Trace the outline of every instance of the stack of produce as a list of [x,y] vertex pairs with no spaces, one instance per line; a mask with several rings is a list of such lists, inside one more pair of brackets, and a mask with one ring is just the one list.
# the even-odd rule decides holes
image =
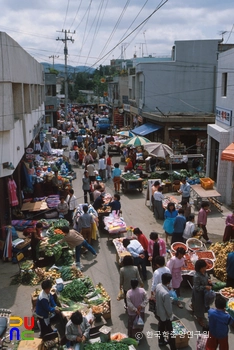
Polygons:
[[227,256],[229,253],[234,251],[234,243],[229,242],[223,243],[218,243],[220,242],[213,244],[210,247],[210,251],[211,249],[214,253],[216,257],[216,260],[214,270],[214,275],[220,280],[224,282],[224,280],[225,282],[227,277],[226,266],[227,260]]
[[55,269],[49,270],[51,271],[46,271],[46,269],[44,268],[37,268],[34,270],[38,277],[40,281],[46,280],[48,279],[52,280],[53,283],[55,283],[56,279],[60,278],[61,277],[60,272],[59,272]]
[[67,299],[69,299],[75,302],[79,302],[83,300],[89,293],[93,293],[90,295],[94,296],[93,294],[95,293],[95,289],[92,282],[89,277],[83,277],[85,278],[76,279],[74,280],[70,283],[65,286],[61,293],[61,296]]
[[75,279],[79,278],[84,277],[83,273],[78,269],[77,268],[77,267],[73,265],[74,266],[63,266],[60,271],[61,277],[64,281],[74,280]]

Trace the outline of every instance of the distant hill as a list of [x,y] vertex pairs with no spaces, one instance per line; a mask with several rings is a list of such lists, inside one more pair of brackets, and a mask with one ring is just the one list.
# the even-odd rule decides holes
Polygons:
[[[72,66],[68,65],[67,67],[67,71],[69,75],[70,74],[81,72],[88,72],[92,74],[95,70],[95,69],[90,67],[84,66]],[[64,74],[65,67],[64,69],[64,64],[54,64],[54,69],[62,73],[61,74],[61,75],[65,75]],[[47,63],[43,62],[40,63],[44,66],[45,73],[46,72],[50,71],[47,69],[52,68],[53,68],[52,64]]]

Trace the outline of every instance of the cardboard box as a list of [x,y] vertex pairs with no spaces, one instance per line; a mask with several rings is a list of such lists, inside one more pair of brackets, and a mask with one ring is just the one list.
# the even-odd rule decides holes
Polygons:
[[[178,321],[174,321],[172,322],[173,330],[176,334],[175,339],[175,343],[177,349],[187,347],[189,342],[189,338],[187,333],[188,331],[184,324],[179,320]],[[178,334],[178,331],[182,331],[183,332],[182,334]],[[178,327],[176,331],[175,326]]]

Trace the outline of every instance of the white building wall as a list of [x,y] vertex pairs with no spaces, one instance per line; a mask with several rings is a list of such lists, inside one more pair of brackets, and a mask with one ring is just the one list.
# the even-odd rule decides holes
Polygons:
[[33,139],[33,131],[44,114],[44,75],[43,66],[28,54],[21,46],[5,33],[0,32],[0,55],[1,59],[0,72],[0,159],[0,177],[9,176],[14,170],[7,169],[3,167],[3,163],[12,163],[15,169],[24,154],[25,149]]
[[[223,53],[219,54],[218,65],[217,78],[216,101],[216,106],[222,109],[226,109],[232,112],[232,118],[231,125],[227,125],[224,121],[220,121],[216,116],[216,124],[208,126],[208,136],[214,139],[219,142],[219,158],[217,176],[217,181],[216,186],[217,190],[222,196],[222,201],[228,205],[233,204],[233,180],[234,162],[224,161],[221,160],[221,155],[223,150],[230,144],[234,141],[234,76],[233,72],[234,68],[234,48]],[[222,91],[222,74],[227,72],[227,92],[226,96],[223,96]],[[212,150],[207,149],[207,162],[209,165],[210,159],[212,156]],[[207,170],[207,175],[209,175],[209,166]]]

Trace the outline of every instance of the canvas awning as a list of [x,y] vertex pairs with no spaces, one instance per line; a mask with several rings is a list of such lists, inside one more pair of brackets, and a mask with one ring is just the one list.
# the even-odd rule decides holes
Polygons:
[[134,134],[144,136],[156,131],[162,128],[163,127],[152,123],[146,123],[136,128],[131,130]]
[[234,142],[232,143],[225,149],[223,151],[221,155],[221,160],[232,161],[234,162]]

